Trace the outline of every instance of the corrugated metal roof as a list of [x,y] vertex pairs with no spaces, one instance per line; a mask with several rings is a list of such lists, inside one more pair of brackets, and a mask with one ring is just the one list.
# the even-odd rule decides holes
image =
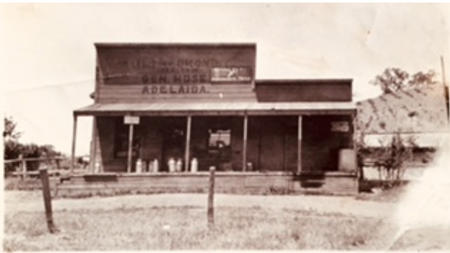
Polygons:
[[256,102],[188,102],[154,102],[152,103],[113,103],[107,104],[99,103],[75,110],[74,115],[122,115],[126,114],[143,115],[185,115],[189,114],[196,115],[242,115],[246,114],[251,115],[272,115],[281,114],[285,115],[290,114],[349,114],[357,112],[354,104],[350,102],[313,102],[309,103],[303,102],[260,103]]

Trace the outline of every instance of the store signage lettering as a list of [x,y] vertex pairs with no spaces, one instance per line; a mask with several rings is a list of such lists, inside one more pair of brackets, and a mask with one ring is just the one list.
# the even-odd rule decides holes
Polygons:
[[229,67],[225,68],[224,67],[220,68],[213,68],[212,71],[211,81],[214,82],[250,82],[252,78],[251,72],[250,68],[242,67]]
[[130,116],[128,115],[124,117],[124,124],[139,124],[140,120],[139,116]]
[[331,131],[334,132],[349,132],[350,130],[349,122],[345,121],[340,121],[336,122],[331,122]]
[[234,56],[238,51],[227,54],[218,53],[218,56],[205,55],[200,52],[200,55],[195,55],[195,51],[177,52],[159,52],[155,50],[148,51],[143,50],[141,55],[136,55],[137,53],[133,51],[126,53],[125,52],[115,54],[110,52],[104,55],[100,55],[100,71],[103,78],[103,83],[107,85],[132,85],[136,84],[151,85],[164,85],[180,84],[199,85],[215,83],[250,83],[253,79],[253,68],[251,60],[243,61],[237,61]]
[[118,60],[110,62],[111,67],[121,70],[122,74],[105,75],[105,84],[131,84],[135,83],[146,84],[206,84],[211,82],[211,69],[226,65],[226,63],[213,58],[190,59],[186,58],[162,57],[164,58],[140,59],[132,59]]
[[204,74],[192,74],[188,73],[190,74],[180,74],[182,75],[174,74],[166,74],[148,75],[144,75],[140,78],[143,84],[169,84],[173,83],[175,84],[179,83],[180,84],[201,83],[207,83],[209,78],[208,75]]
[[181,58],[177,59],[169,58],[155,58],[151,59],[131,59],[118,61],[118,63],[124,67],[127,67],[131,69],[138,69],[161,68],[171,68],[172,70],[179,69],[187,69],[210,68],[214,68],[219,66],[223,66],[223,63],[213,58],[205,59],[191,59]]
[[141,93],[144,94],[194,94],[209,93],[204,85],[153,85],[151,86],[144,86]]

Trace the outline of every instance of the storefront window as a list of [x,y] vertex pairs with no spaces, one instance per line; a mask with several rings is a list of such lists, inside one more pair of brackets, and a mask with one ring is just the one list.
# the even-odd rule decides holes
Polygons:
[[221,149],[230,146],[231,134],[231,130],[215,130],[215,131],[210,129],[209,132],[209,148],[214,149]]
[[215,129],[216,130],[209,129],[208,150],[208,155],[211,162],[220,170],[231,170],[231,129],[219,129],[221,130]]

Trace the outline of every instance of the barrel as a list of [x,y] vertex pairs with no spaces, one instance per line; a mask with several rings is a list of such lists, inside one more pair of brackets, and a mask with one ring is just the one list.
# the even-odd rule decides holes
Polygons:
[[356,171],[357,168],[356,153],[354,149],[341,149],[340,151],[339,149],[338,169],[340,171],[352,171],[352,172]]

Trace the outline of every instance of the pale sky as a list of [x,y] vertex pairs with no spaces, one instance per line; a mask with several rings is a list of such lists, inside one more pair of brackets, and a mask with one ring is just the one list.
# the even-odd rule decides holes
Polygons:
[[[58,151],[69,153],[72,139],[72,111],[92,103],[89,95],[94,89],[95,53],[94,42],[139,42],[143,43],[190,42],[202,43],[249,42],[257,44],[257,66],[256,75],[258,79],[353,78],[354,100],[360,100],[379,95],[379,89],[368,82],[388,67],[399,67],[411,73],[433,69],[441,80],[440,56],[444,57],[447,68],[446,78],[450,80],[449,34],[450,4],[308,4],[302,3],[280,4],[174,4],[152,3],[126,4],[11,4],[0,3],[0,79],[4,96],[2,100],[5,114],[13,116],[23,134],[22,141],[54,145]],[[88,154],[91,130],[90,117],[78,119],[77,155]]]

